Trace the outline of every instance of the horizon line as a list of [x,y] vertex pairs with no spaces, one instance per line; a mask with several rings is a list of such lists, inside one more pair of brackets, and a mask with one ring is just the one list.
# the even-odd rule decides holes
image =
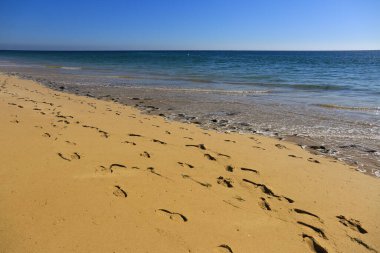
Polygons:
[[290,49],[0,49],[0,51],[24,51],[47,52],[74,52],[78,51],[91,52],[107,52],[136,51],[174,51],[172,52],[179,51],[231,51],[252,52],[254,51],[259,52],[261,51],[266,52],[270,51],[275,52],[334,52],[339,51],[343,52],[362,51],[380,51],[380,49],[302,49],[298,50]]

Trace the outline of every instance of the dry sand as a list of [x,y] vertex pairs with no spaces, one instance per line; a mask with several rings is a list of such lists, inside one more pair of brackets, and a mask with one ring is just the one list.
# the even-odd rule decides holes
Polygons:
[[144,115],[135,109],[112,102],[108,102],[53,91],[34,82],[0,74],[0,252],[261,252],[380,252],[380,181],[360,173],[339,161],[313,155],[293,144],[262,136],[220,133],[203,130],[193,125],[167,121],[160,117]]

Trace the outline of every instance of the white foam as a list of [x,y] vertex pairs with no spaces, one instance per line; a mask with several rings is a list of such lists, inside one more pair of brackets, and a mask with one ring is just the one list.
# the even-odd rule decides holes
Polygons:
[[156,87],[136,86],[128,86],[128,88],[139,89],[159,90],[162,91],[174,91],[189,92],[210,93],[219,94],[217,93],[234,94],[267,94],[273,92],[270,90],[230,90],[214,89],[210,89],[190,88],[181,88],[161,87]]
[[356,170],[362,173],[365,173],[367,171],[365,169],[357,168]]
[[373,172],[373,173],[376,177],[380,178],[380,170],[378,170],[374,169]]
[[65,66],[61,67],[62,69],[71,70],[79,70],[82,68],[80,67],[66,67]]

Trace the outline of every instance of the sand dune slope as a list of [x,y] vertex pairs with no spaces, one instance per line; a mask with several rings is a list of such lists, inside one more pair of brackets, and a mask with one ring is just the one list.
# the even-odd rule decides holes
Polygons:
[[66,94],[48,89],[34,82],[0,74],[0,252],[225,252],[229,253],[258,252],[380,252],[380,181],[362,174],[335,160],[313,155],[293,144],[262,136],[220,133],[202,130],[193,125],[171,122],[159,117],[143,115],[133,108],[114,103]]

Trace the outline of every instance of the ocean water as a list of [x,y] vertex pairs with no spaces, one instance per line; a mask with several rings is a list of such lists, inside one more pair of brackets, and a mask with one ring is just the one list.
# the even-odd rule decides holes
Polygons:
[[0,51],[0,72],[14,72],[58,86],[63,85],[75,90],[104,96],[111,94],[123,103],[134,105],[128,98],[135,96],[151,99],[147,102],[158,108],[157,113],[164,113],[167,117],[181,120],[196,121],[203,126],[225,130],[256,132],[292,139],[296,136],[325,147],[322,151],[354,164],[362,171],[380,176],[380,51],[298,51],[135,51],[79,52]]

